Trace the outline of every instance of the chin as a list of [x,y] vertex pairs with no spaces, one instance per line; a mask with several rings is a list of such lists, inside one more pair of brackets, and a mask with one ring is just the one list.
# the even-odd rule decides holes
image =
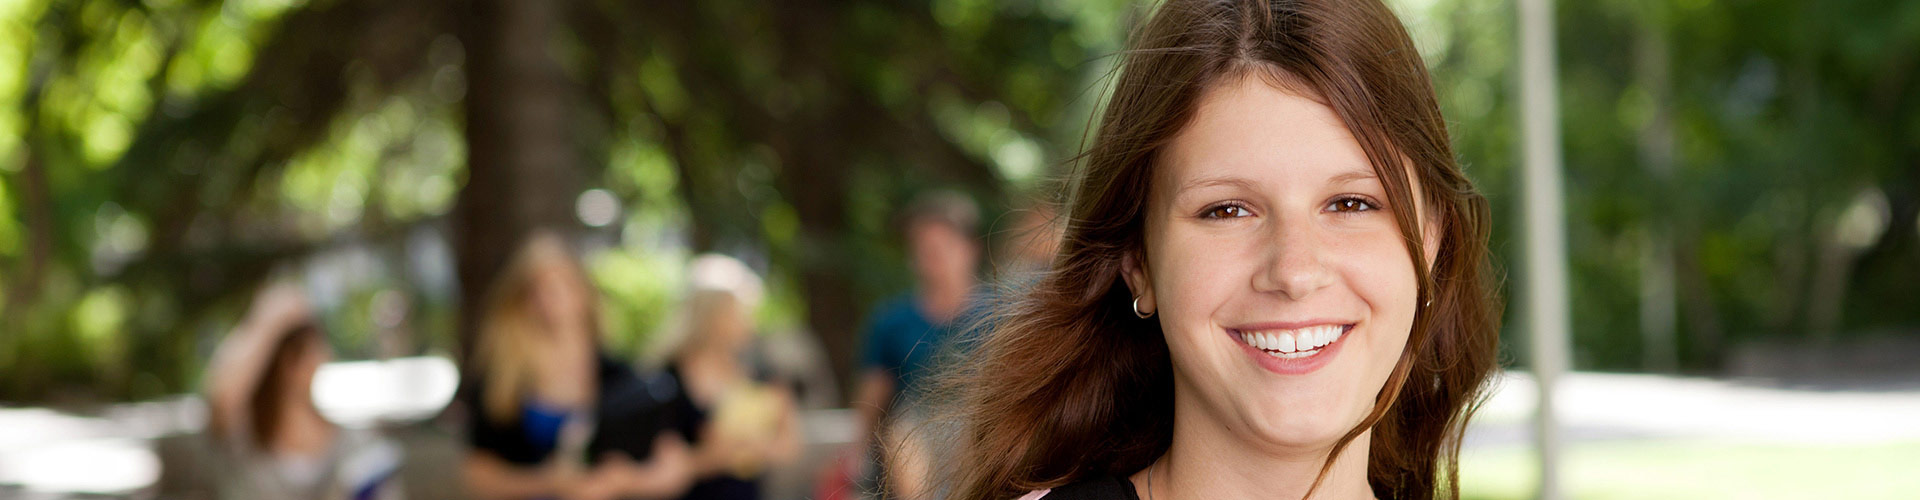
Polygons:
[[1370,408],[1354,409],[1355,404],[1347,398],[1271,398],[1254,408],[1243,409],[1246,424],[1259,444],[1269,447],[1292,450],[1330,448],[1363,419]]

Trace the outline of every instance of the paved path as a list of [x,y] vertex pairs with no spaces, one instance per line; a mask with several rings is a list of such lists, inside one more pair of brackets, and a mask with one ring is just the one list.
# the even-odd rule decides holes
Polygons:
[[[1576,372],[1563,377],[1555,397],[1564,437],[1570,441],[1653,439],[1681,439],[1770,444],[1864,444],[1920,441],[1920,379],[1838,382],[1789,388],[1763,382],[1662,376]],[[1478,447],[1526,444],[1532,440],[1532,419],[1537,399],[1534,379],[1525,372],[1509,372],[1496,382],[1496,391],[1470,425],[1465,447]]]

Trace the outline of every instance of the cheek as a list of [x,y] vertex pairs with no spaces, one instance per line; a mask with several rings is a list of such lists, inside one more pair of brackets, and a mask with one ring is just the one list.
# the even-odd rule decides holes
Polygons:
[[1372,241],[1343,248],[1334,260],[1344,282],[1372,308],[1375,313],[1400,312],[1410,315],[1419,292],[1412,261],[1405,247],[1397,239],[1384,241]]
[[1388,372],[1397,360],[1408,338],[1416,310],[1419,291],[1410,254],[1397,237],[1371,238],[1362,244],[1352,245],[1342,253],[1336,266],[1343,280],[1367,309],[1372,357],[1368,371],[1378,373]]
[[937,263],[939,260],[936,250],[923,245],[915,247],[911,252],[910,257],[910,265],[918,272],[925,275],[938,267]]
[[750,330],[749,321],[743,317],[738,317],[734,318],[730,318],[724,325],[727,340],[736,343],[741,343],[750,338]]
[[1220,335],[1214,318],[1223,307],[1235,302],[1237,296],[1246,293],[1250,285],[1248,280],[1259,263],[1258,253],[1245,242],[1197,231],[1173,231],[1158,240],[1164,243],[1149,248],[1149,269],[1157,317],[1168,336],[1171,350],[1182,350],[1181,343],[1209,343],[1212,335]]

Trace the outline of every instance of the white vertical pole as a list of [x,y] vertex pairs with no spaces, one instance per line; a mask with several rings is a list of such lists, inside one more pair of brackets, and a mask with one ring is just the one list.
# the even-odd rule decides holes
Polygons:
[[1540,461],[1539,498],[1549,500],[1561,499],[1558,477],[1561,445],[1554,416],[1553,391],[1557,378],[1567,368],[1569,327],[1564,206],[1564,194],[1561,177],[1562,157],[1558,108],[1552,0],[1519,0],[1521,121],[1523,138],[1523,209],[1524,213],[1526,318],[1531,340],[1530,358],[1537,383],[1539,404],[1535,429]]
[[[1671,72],[1670,43],[1663,17],[1653,10],[1665,7],[1658,4],[1642,3],[1636,22],[1640,29],[1635,46],[1636,81],[1651,97],[1652,109],[1638,132],[1639,158],[1654,186],[1652,199],[1667,201],[1675,167],[1674,108]],[[1640,324],[1642,340],[1642,370],[1672,374],[1678,370],[1678,356],[1675,338],[1677,321],[1672,211],[1660,209],[1673,206],[1665,201],[1652,204],[1641,258],[1640,287]]]

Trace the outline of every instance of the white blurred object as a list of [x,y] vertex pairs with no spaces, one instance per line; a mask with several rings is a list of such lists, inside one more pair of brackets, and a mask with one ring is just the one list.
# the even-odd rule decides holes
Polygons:
[[1891,217],[1891,208],[1885,195],[1880,189],[1868,188],[1860,192],[1835,223],[1834,237],[1837,242],[1848,250],[1856,252],[1866,249],[1878,241],[1888,228],[1889,221]]
[[8,450],[0,455],[0,484],[18,485],[27,490],[50,493],[111,495],[132,493],[155,484],[159,478],[161,465],[157,456],[144,441],[135,439],[107,438],[68,441]]
[[689,279],[689,291],[718,290],[732,292],[747,310],[751,311],[757,308],[764,295],[764,285],[762,279],[749,267],[739,260],[729,256],[712,253],[696,256],[690,264]]
[[620,213],[620,205],[618,199],[610,192],[604,189],[591,189],[581,193],[577,198],[575,204],[576,215],[581,222],[592,227],[603,227],[609,225],[617,219]]
[[[145,425],[131,425],[122,417],[81,417],[39,408],[0,408],[0,484],[50,494],[125,494],[150,487],[159,480],[159,459],[147,439],[182,429],[171,429],[172,421],[148,418]],[[198,409],[198,399],[137,405],[130,408],[157,408],[164,405]]]
[[415,422],[431,418],[451,403],[458,385],[458,371],[452,360],[437,356],[421,356],[368,361],[348,361],[327,363],[319,368],[314,377],[312,397],[317,408],[328,420],[343,427],[364,428],[383,423],[400,424]]
[[[1679,439],[1762,444],[1869,444],[1920,440],[1920,426],[1912,423],[1920,411],[1920,390],[1810,390],[1778,388],[1725,380],[1654,375],[1575,372],[1565,374],[1555,389],[1556,413],[1570,441],[1606,441],[1626,439]],[[1525,436],[1524,422],[1538,404],[1534,379],[1527,373],[1506,372],[1495,381],[1493,392],[1469,426],[1468,446],[1511,444]]]
[[802,412],[801,419],[804,441],[810,445],[819,445],[823,444],[838,446],[853,442],[858,436],[857,414],[851,409],[835,408],[827,409],[806,410]]

